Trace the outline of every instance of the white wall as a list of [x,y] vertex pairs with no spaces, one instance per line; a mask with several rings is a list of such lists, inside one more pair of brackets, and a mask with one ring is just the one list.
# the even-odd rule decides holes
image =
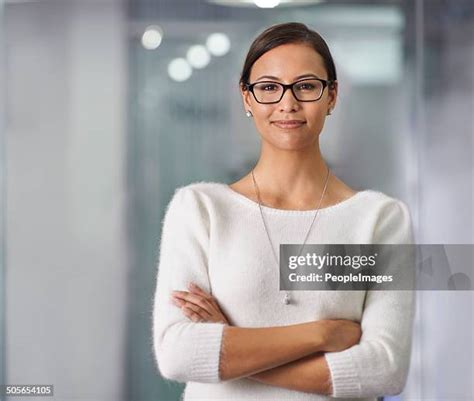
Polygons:
[[8,88],[7,167],[6,344],[6,383],[55,384],[55,399],[116,401],[123,398],[124,355],[126,307],[127,251],[124,225],[125,221],[124,160],[125,130],[126,49],[124,5],[117,1],[77,1],[61,2],[47,1],[7,5],[7,66]]

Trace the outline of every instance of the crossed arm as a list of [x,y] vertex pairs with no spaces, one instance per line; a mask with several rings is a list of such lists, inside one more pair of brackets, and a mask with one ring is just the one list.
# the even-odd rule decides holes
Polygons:
[[[329,395],[333,397],[348,397],[357,398],[401,394],[407,378],[410,356],[414,298],[414,291],[367,291],[361,324],[347,320],[321,320],[294,325],[262,328],[245,328],[230,326],[221,313],[216,300],[206,300],[184,291],[177,291],[188,300],[175,301],[182,308],[176,312],[183,313],[194,322],[194,329],[214,330],[222,341],[216,342],[216,336],[205,338],[213,339],[214,365],[214,374],[211,378],[201,375],[195,381],[222,381],[245,377],[275,386],[305,392]],[[200,368],[196,365],[183,379],[193,381],[191,374]],[[178,328],[175,334],[184,339],[190,335]],[[209,325],[196,322],[214,322]],[[169,359],[173,353],[168,353],[165,359]],[[185,371],[184,365],[177,372]]]
[[361,333],[359,323],[343,320],[324,320],[286,326],[263,328],[243,328],[231,326],[214,298],[200,288],[190,287],[190,292],[177,292],[175,302],[187,317],[196,322],[212,321],[225,323],[222,340],[219,373],[221,380],[228,380],[245,377],[270,385],[305,392],[332,395],[330,372],[323,352],[343,350],[359,342]]
[[[331,394],[331,387],[329,370],[322,355],[317,353],[322,347],[322,336],[317,333],[317,325],[312,322],[298,325],[257,329],[248,329],[229,326],[225,327],[221,352],[220,367],[220,376],[222,380],[244,377],[275,386],[306,392],[324,394]],[[311,340],[311,332],[316,336]]]
[[332,395],[332,386],[329,369],[323,353],[317,353],[269,370],[249,376],[248,378],[267,384],[288,389],[312,393]]

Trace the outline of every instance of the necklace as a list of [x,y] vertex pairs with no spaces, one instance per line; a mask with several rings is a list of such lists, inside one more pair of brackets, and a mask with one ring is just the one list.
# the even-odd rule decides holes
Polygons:
[[[266,224],[263,212],[259,189],[256,182],[254,174],[254,169],[251,170],[252,177],[256,194],[258,199],[258,203],[261,216],[265,231],[273,254],[278,267],[279,269],[279,262],[275,252],[273,244]],[[330,171],[328,166],[323,192],[319,201],[318,206],[310,226],[305,237],[303,244],[299,251],[298,256],[306,243],[307,239],[312,228],[314,222],[319,212],[321,203],[326,192],[329,176]],[[283,301],[286,305],[290,304],[291,300],[289,292],[285,290],[285,296]]]

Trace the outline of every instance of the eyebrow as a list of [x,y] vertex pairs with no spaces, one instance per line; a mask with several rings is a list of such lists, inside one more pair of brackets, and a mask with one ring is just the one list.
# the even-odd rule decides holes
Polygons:
[[[310,74],[306,74],[300,75],[294,78],[296,80],[307,77],[310,77],[319,78],[318,76],[312,73],[308,73]],[[280,80],[280,78],[273,76],[267,75],[263,75],[256,79],[256,81],[257,81],[264,78],[269,79]]]

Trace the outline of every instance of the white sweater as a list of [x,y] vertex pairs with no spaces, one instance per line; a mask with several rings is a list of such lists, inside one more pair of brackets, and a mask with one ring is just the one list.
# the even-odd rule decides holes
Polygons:
[[[224,324],[191,322],[169,299],[172,290],[188,291],[187,286],[191,280],[215,296],[232,325],[242,327],[265,327],[289,325],[323,319],[348,319],[360,322],[363,334],[359,344],[343,351],[325,354],[333,385],[333,397],[374,401],[376,396],[396,394],[402,391],[408,374],[414,309],[414,291],[292,291],[290,305],[283,304],[284,293],[279,291],[279,271],[266,236],[257,203],[231,189],[226,183],[197,182],[176,189],[163,220],[156,293],[154,298],[153,325],[154,356],[161,375],[167,379],[187,383],[183,400],[268,400],[277,401],[296,400],[315,401],[330,400],[327,396],[285,389],[260,383],[247,378],[221,381],[218,369]],[[337,204],[321,209],[306,244],[368,244],[413,243],[411,217],[405,203],[376,190],[364,190]],[[302,244],[315,211],[283,210],[262,206],[277,256],[280,243]]]

